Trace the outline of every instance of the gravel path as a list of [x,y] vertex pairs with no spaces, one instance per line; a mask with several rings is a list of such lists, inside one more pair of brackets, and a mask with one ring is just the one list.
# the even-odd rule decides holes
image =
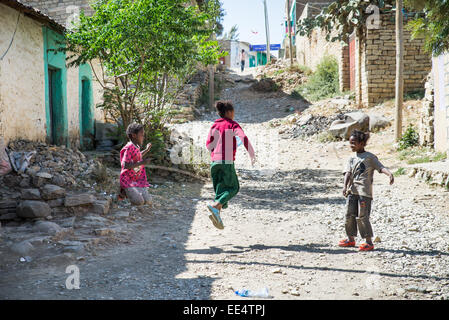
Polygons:
[[[215,230],[207,216],[206,206],[213,197],[212,184],[162,182],[160,188],[154,190],[159,202],[154,209],[138,216],[137,222],[122,225],[131,239],[128,243],[101,248],[93,255],[74,261],[53,262],[46,265],[36,263],[12,265],[0,275],[0,299],[240,299],[232,292],[241,288],[256,290],[267,287],[272,298],[277,299],[449,299],[449,238],[448,213],[443,205],[448,199],[448,193],[441,189],[435,189],[405,176],[399,176],[391,187],[386,176],[376,174],[372,218],[373,229],[378,241],[374,252],[358,252],[356,248],[340,248],[335,244],[344,237],[345,200],[341,195],[343,162],[351,154],[344,142],[322,145],[315,140],[281,139],[277,129],[270,128],[266,121],[287,116],[290,106],[300,111],[307,106],[291,98],[250,92],[246,83],[224,91],[223,97],[235,101],[237,119],[255,146],[260,162],[252,169],[247,152],[239,147],[236,164],[242,190],[223,213],[224,230]],[[80,270],[80,290],[65,290],[65,266],[76,263]],[[177,126],[181,131],[207,132],[215,115],[209,113],[203,120]],[[201,145],[204,138],[199,137],[197,143]]]

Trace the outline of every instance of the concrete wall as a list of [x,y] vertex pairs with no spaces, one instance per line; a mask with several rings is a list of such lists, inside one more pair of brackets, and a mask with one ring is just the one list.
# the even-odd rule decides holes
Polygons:
[[[0,62],[0,135],[4,137],[6,141],[20,137],[25,139],[45,141],[46,133],[45,94],[44,69],[44,57],[42,25],[31,18],[24,17],[21,13],[14,39],[10,49],[5,57]],[[4,5],[0,4],[0,54],[4,53],[12,38],[16,26],[18,11]]]
[[[44,36],[42,24],[21,14],[13,43],[6,56],[0,62],[0,136],[4,137],[6,142],[15,139],[27,139],[37,141],[47,141],[47,124],[45,90]],[[67,85],[66,89],[68,138],[71,147],[79,147],[80,121],[79,68],[68,68],[67,73]],[[0,54],[4,53],[10,42],[16,26],[18,11],[0,4]],[[103,112],[94,106],[102,101],[102,86],[92,78],[94,118],[98,121],[104,121]],[[94,64],[97,74],[101,75],[99,64]]]
[[449,53],[435,58],[433,58],[434,100],[435,107],[434,114],[434,145],[436,150],[443,152],[448,152],[449,156]]

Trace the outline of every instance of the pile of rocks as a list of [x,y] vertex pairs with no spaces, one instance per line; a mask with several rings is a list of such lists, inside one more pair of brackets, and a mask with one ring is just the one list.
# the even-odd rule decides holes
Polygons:
[[59,214],[67,214],[71,215],[81,212],[91,212],[105,215],[109,210],[112,199],[102,194],[98,194],[94,191],[83,193],[75,190],[82,188],[92,188],[98,169],[102,164],[77,150],[72,150],[65,147],[50,146],[40,142],[32,142],[21,140],[9,143],[9,148],[14,151],[36,151],[35,155],[31,158],[29,167],[23,173],[19,174],[12,172],[0,178],[0,221],[47,218]]
[[294,89],[303,84],[308,78],[306,74],[300,68],[296,66],[290,67],[289,61],[280,59],[273,63],[265,66],[259,70],[256,74],[256,78],[260,81],[268,79],[272,80],[276,85],[278,89],[283,91],[287,93],[291,93]]
[[40,142],[34,142],[23,140],[10,142],[8,146],[10,150],[19,152],[28,151],[36,151],[36,154],[31,158],[30,163],[24,174],[18,175],[10,174],[3,177],[4,185],[10,188],[28,188],[34,185],[39,188],[44,181],[62,187],[90,187],[95,177],[95,172],[101,164],[89,156],[85,155],[77,149],[70,149],[63,146],[56,146],[50,145]]
[[289,138],[307,137],[315,135],[327,130],[332,122],[338,119],[342,119],[343,114],[338,114],[330,117],[322,116],[318,116],[310,114],[307,114],[299,117],[295,115],[293,115],[290,120],[291,126],[280,130],[279,133],[285,135]]

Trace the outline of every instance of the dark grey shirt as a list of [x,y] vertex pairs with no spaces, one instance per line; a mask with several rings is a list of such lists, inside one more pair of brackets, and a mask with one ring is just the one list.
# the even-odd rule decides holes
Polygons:
[[379,161],[377,157],[373,154],[369,152],[365,152],[361,153],[357,153],[355,156],[350,157],[343,172],[343,173],[350,172],[352,176],[351,175],[352,185],[350,182],[350,190],[352,194],[357,195],[373,198],[373,179],[374,171],[377,170],[380,174],[384,166]]

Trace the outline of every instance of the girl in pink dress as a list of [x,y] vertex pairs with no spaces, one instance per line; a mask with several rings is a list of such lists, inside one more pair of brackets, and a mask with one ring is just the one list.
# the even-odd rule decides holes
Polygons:
[[132,123],[127,128],[126,133],[130,141],[124,146],[120,152],[121,173],[120,174],[120,191],[119,200],[123,200],[127,196],[130,200],[131,204],[136,205],[151,204],[151,199],[148,193],[149,184],[147,181],[145,166],[149,164],[149,159],[142,159],[151,150],[151,143],[147,144],[146,149],[141,152],[140,149],[144,139],[144,129],[142,125],[136,123]]

